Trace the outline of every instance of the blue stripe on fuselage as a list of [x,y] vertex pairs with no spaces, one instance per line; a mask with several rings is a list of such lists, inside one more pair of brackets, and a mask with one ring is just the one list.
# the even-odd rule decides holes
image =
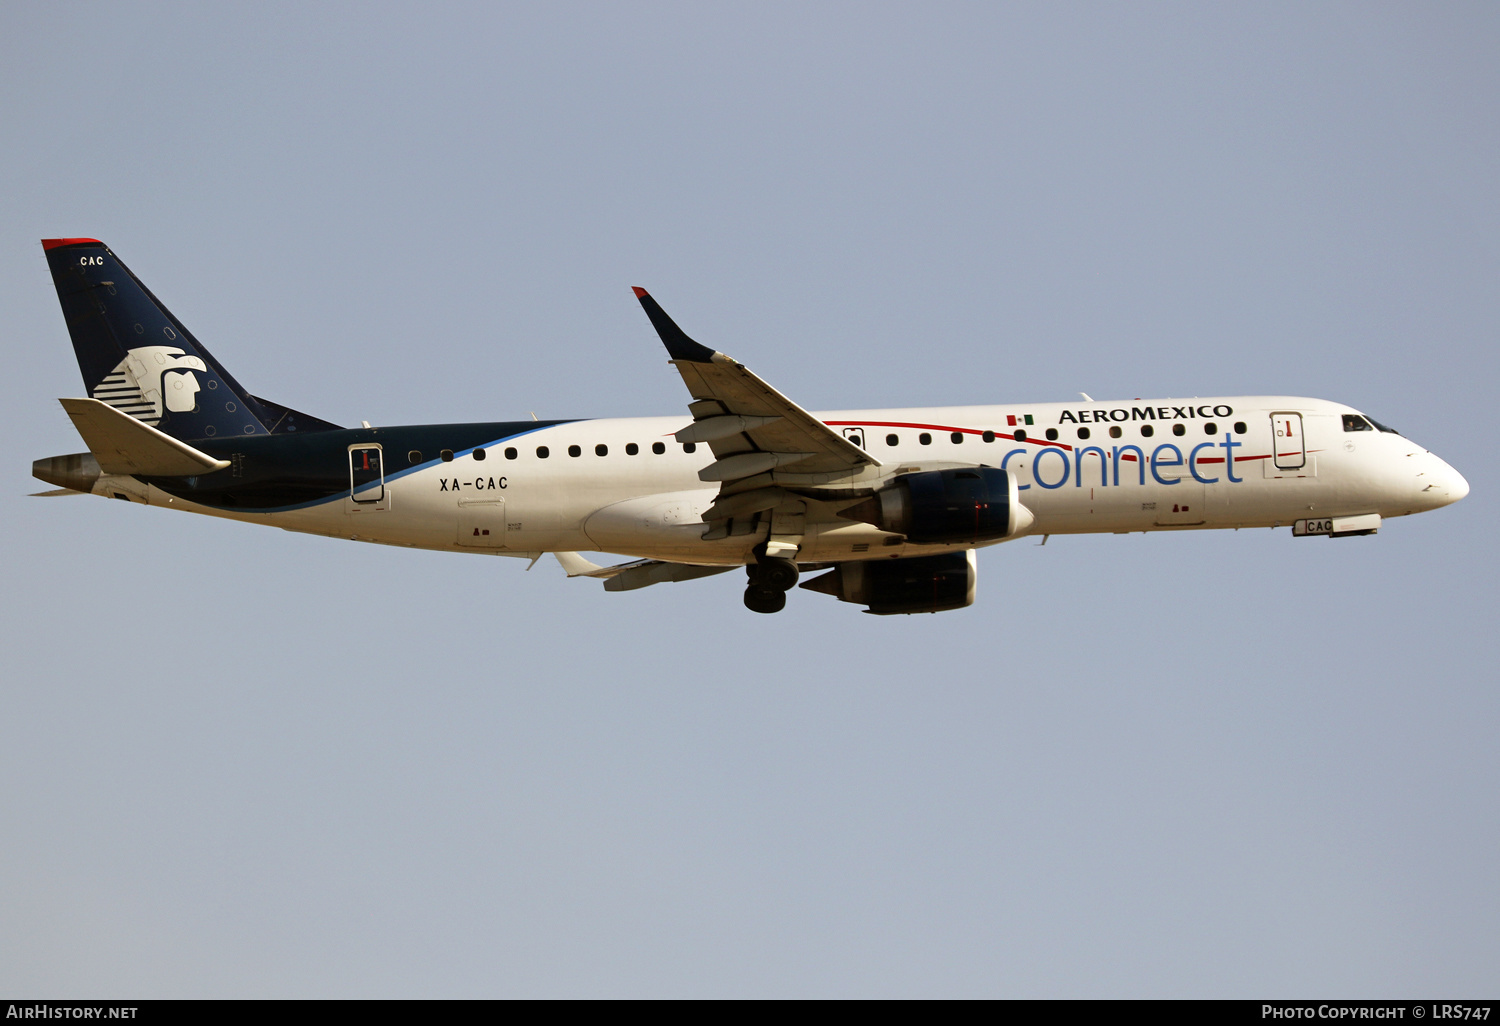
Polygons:
[[[455,460],[540,430],[574,421],[547,421],[348,429],[303,435],[261,436],[215,442],[206,439],[199,447],[213,456],[231,461],[231,468],[192,478],[141,477],[145,481],[178,498],[225,512],[276,513],[306,509],[343,501],[351,496],[347,451],[354,445],[380,444],[388,469],[392,453],[452,450]],[[438,457],[385,474],[385,484],[447,462]],[[316,491],[314,498],[275,502],[275,496]],[[266,498],[264,503],[242,501],[248,494]]]

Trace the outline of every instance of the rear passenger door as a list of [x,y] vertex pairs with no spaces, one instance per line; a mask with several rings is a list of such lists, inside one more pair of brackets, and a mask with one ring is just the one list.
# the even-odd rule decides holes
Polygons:
[[384,484],[382,447],[377,444],[355,444],[348,448],[350,495],[346,508],[349,513],[383,512],[388,506],[388,494]]

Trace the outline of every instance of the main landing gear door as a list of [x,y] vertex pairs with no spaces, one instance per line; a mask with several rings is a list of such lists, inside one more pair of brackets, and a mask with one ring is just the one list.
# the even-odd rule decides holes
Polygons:
[[350,472],[350,512],[380,511],[387,508],[388,496],[384,483],[382,450],[380,445],[351,445],[348,451]]
[[1277,469],[1294,470],[1303,468],[1307,462],[1301,414],[1293,412],[1278,412],[1271,414],[1274,443],[1274,464]]

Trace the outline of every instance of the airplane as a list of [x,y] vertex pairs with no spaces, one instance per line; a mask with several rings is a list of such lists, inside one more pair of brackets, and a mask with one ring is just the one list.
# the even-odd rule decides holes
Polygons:
[[[82,493],[356,541],[537,560],[551,552],[570,577],[594,578],[614,592],[745,569],[747,609],[778,613],[804,573],[818,572],[800,586],[882,615],[954,610],[976,601],[976,549],[1034,535],[1291,527],[1295,537],[1374,535],[1384,520],[1450,505],[1468,494],[1466,479],[1437,456],[1353,407],[1318,399],[1276,395],[1078,402],[807,412],[734,359],[692,340],[642,287],[633,290],[689,392],[687,414],[625,419],[541,420],[345,428],[247,392],[102,241],[70,238],[41,240],[89,396],[60,399],[89,451],[35,460],[32,474],[55,488],[41,495]],[[632,559],[600,567],[579,553],[604,551]]]

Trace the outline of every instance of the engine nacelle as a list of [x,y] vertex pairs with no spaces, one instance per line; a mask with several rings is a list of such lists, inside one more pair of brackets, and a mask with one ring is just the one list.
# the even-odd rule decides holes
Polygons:
[[867,612],[880,615],[922,613],[932,613],[969,606],[974,602],[977,579],[975,550],[969,550],[932,556],[847,562],[839,564],[829,573],[801,584],[801,588],[833,595],[843,601],[868,605]]
[[974,544],[996,541],[1024,533],[1034,521],[1031,513],[1019,501],[1017,483],[1009,472],[989,466],[939,470],[903,475],[869,499],[838,514],[844,518],[872,524],[883,531],[904,535],[909,542],[920,544]]

